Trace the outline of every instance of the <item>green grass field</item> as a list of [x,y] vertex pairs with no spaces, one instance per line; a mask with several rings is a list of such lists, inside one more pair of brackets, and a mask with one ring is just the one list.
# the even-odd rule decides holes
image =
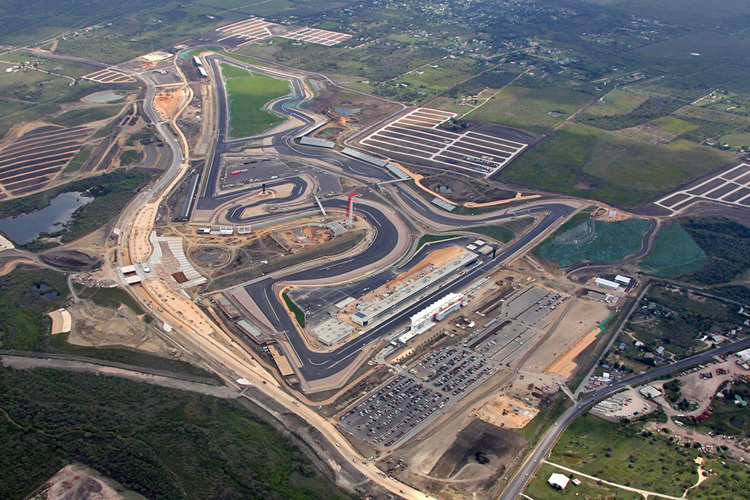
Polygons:
[[636,252],[642,248],[642,238],[649,225],[648,221],[644,219],[631,219],[622,221],[608,223],[597,221],[592,221],[594,229],[592,234],[582,236],[571,241],[557,243],[554,238],[548,239],[537,249],[537,253],[545,259],[556,262],[560,267],[568,267],[583,261],[602,261],[609,262],[622,260],[628,255]]
[[235,138],[240,137],[246,137],[259,134],[284,121],[285,119],[261,109],[265,104],[272,100],[290,93],[290,82],[262,75],[252,74],[248,71],[228,64],[221,64],[221,69],[226,82],[227,93],[230,101],[230,135]]
[[581,486],[574,486],[571,482],[565,490],[558,490],[549,485],[547,481],[552,473],[561,473],[569,477],[569,473],[544,463],[538,470],[535,476],[529,484],[524,493],[534,500],[541,499],[547,500],[566,499],[591,500],[640,500],[644,497],[638,494],[596,482],[573,474],[573,477],[581,481]]
[[682,227],[680,225],[664,227],[659,230],[652,250],[646,258],[638,263],[644,271],[660,276],[676,276],[691,273],[701,268],[706,263],[706,254]]
[[719,138],[719,142],[723,144],[728,144],[732,146],[737,146],[741,147],[750,148],[750,133],[746,132],[740,132],[738,133],[732,133],[724,135]]
[[482,106],[465,117],[468,121],[483,121],[516,127],[541,133],[548,133],[563,122],[583,105],[593,100],[595,96],[559,87],[543,88],[539,89],[519,86],[511,86],[504,89]]
[[88,159],[91,155],[93,149],[83,148],[68,164],[63,171],[66,173],[72,173],[78,171]]
[[[713,471],[701,485],[689,491],[686,498],[690,500],[732,500],[743,498],[750,475],[747,467],[733,460],[727,459],[722,450],[718,450],[718,456],[713,456],[678,441],[660,431],[646,431],[644,421],[616,424],[588,414],[574,421],[564,432],[550,455],[549,461],[613,483],[679,497],[698,481],[697,468],[694,459],[699,456],[705,457],[704,469]],[[570,485],[562,492],[553,489],[546,483],[552,472],[562,473],[570,477],[569,473],[548,465],[542,465],[525,492],[533,499],[554,500],[558,498],[578,498],[582,500],[635,500],[643,497],[622,489],[602,484],[571,474],[583,482],[581,486]]]
[[499,226],[484,226],[482,227],[473,227],[469,229],[471,232],[479,234],[496,240],[502,243],[506,243],[512,240],[516,236],[513,232],[506,228]]
[[282,297],[289,311],[293,313],[297,322],[301,328],[305,328],[305,315],[301,308],[290,298],[287,292],[282,293]]
[[571,124],[545,140],[517,159],[500,173],[500,179],[588,198],[594,198],[619,205],[634,206],[687,181],[732,161],[733,155],[695,144],[686,140],[676,140],[663,146],[659,146],[631,138],[616,132],[610,132],[580,124]]
[[635,423],[621,426],[588,414],[575,420],[563,434],[551,454],[550,461],[575,469],[587,474],[616,483],[675,496],[681,496],[685,489],[695,484],[698,478],[696,465],[692,461],[698,454],[697,450],[685,447],[680,443],[674,443],[663,437],[639,435],[643,424]]
[[417,244],[416,251],[420,249],[425,245],[430,243],[440,241],[456,238],[459,236],[455,235],[440,235],[424,234],[420,239]]
[[616,89],[603,96],[582,115],[585,116],[609,116],[628,113],[634,110],[641,104],[646,101],[648,97],[644,95],[620,89]]

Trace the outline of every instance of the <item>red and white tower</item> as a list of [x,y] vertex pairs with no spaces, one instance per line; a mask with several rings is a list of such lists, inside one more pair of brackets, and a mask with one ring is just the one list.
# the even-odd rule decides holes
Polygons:
[[354,199],[357,195],[356,193],[351,193],[348,197],[347,211],[346,215],[348,228],[350,229],[353,227],[354,207],[355,204]]

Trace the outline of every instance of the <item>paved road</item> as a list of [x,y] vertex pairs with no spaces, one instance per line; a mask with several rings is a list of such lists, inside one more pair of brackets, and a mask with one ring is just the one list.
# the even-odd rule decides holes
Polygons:
[[716,348],[672,364],[653,369],[643,374],[635,375],[599,389],[578,402],[561,416],[542,438],[513,479],[499,497],[500,500],[515,500],[522,493],[539,464],[551,449],[567,425],[594,404],[627,387],[639,385],[649,380],[672,373],[682,371],[695,364],[709,360],[714,357],[750,347],[750,337],[731,344]]
[[[217,102],[217,115],[218,131],[210,159],[207,163],[208,169],[208,177],[204,190],[197,204],[198,208],[205,209],[212,209],[220,204],[213,201],[217,191],[217,182],[220,171],[219,166],[222,153],[226,152],[232,145],[250,140],[258,140],[271,138],[271,146],[284,149],[287,139],[298,135],[315,123],[314,119],[297,108],[306,95],[301,79],[291,79],[292,89],[291,93],[273,101],[268,107],[273,112],[280,115],[300,120],[301,124],[282,133],[274,132],[243,138],[229,138],[229,121],[228,98],[220,67],[220,63],[228,63],[268,76],[279,77],[279,73],[245,64],[218,54],[211,54],[204,57],[212,74],[212,80],[216,82]],[[235,197],[245,192],[235,192],[230,196]]]
[[642,245],[640,250],[633,254],[619,261],[593,261],[576,264],[565,269],[565,274],[569,275],[582,269],[591,269],[600,268],[607,269],[633,262],[644,257],[650,252],[653,247],[654,238],[658,225],[658,221],[651,218],[649,227],[642,237]]
[[[344,274],[372,265],[389,253],[393,245],[396,229],[392,220],[380,210],[363,202],[358,205],[358,213],[365,216],[378,230],[373,243],[357,258],[349,257],[327,263],[319,267],[284,276],[264,279],[245,286],[246,290],[278,331],[284,331],[302,364],[300,374],[308,381],[326,378],[346,369],[356,358],[363,348],[378,339],[402,327],[412,315],[448,293],[459,291],[467,287],[474,281],[491,272],[516,255],[551,226],[570,215],[574,210],[566,205],[543,205],[536,209],[538,213],[544,214],[542,220],[529,232],[511,243],[498,252],[494,260],[487,260],[449,284],[432,291],[419,301],[352,341],[332,352],[321,353],[310,350],[297,331],[285,308],[274,296],[273,286],[281,282],[302,282]],[[343,208],[345,202],[341,200],[329,200],[324,206]]]
[[30,370],[36,368],[46,368],[89,373],[118,377],[174,389],[185,390],[226,399],[235,399],[240,397],[240,391],[234,388],[223,385],[214,385],[186,380],[183,374],[129,367],[114,366],[99,360],[86,361],[78,359],[58,356],[41,358],[39,357],[11,355],[5,354],[0,356],[1,366],[22,370]]

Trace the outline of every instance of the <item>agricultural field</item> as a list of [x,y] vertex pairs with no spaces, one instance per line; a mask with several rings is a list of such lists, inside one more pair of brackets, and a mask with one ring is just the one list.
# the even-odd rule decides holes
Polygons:
[[414,102],[420,102],[442,93],[449,88],[471,77],[484,69],[484,65],[472,59],[452,56],[447,56],[442,59],[413,70],[389,82],[389,86],[398,86],[405,87],[417,93],[417,98]]
[[631,219],[614,222],[605,222],[589,219],[563,233],[548,239],[535,249],[535,253],[548,261],[552,261],[560,267],[568,267],[584,261],[593,261],[614,262],[622,260],[628,255],[638,252],[642,247],[643,237],[650,224],[644,219]]
[[500,124],[533,131],[539,133],[549,133],[582,107],[593,100],[594,96],[584,93],[559,87],[543,88],[532,88],[524,87],[521,82],[518,86],[512,85],[506,88],[497,94],[485,104],[464,117],[468,121],[482,121]]
[[166,48],[184,41],[190,38],[212,30],[220,25],[239,20],[248,16],[238,13],[225,11],[221,13],[219,9],[192,5],[188,3],[179,5],[172,2],[163,2],[162,5],[151,6],[135,5],[124,14],[107,22],[69,33],[58,39],[57,51],[85,57],[108,63],[119,63],[156,50]]
[[739,131],[730,133],[719,137],[718,142],[720,144],[726,144],[731,147],[739,147],[745,149],[745,151],[750,151],[750,131],[747,127]]
[[[92,93],[106,89],[106,85],[80,79],[96,68],[88,65],[55,60],[18,52],[10,52],[0,56],[0,122],[0,135],[4,135],[14,124],[30,121],[56,119],[73,105],[79,104],[81,99]],[[133,90],[139,88],[131,84],[120,84],[118,90]],[[8,73],[4,70],[15,67],[17,71]],[[95,109],[91,104],[88,109]]]
[[[126,4],[109,0],[96,0],[92,2],[79,2],[53,3],[43,0],[35,0],[24,2],[17,0],[9,0],[3,3],[6,13],[0,23],[0,43],[23,45],[38,43],[53,36],[74,34],[76,29],[85,31],[85,27],[119,18],[138,15],[143,19],[149,19],[150,14],[158,19],[159,14],[170,12],[179,16],[180,9],[174,9],[174,3],[166,0],[135,0]],[[161,24],[151,20],[152,24]],[[42,11],[46,15],[39,15]]]
[[645,271],[654,275],[668,277],[688,274],[699,270],[706,262],[707,258],[705,252],[700,248],[687,231],[680,225],[661,227],[658,232],[652,250],[647,257],[639,262],[639,266]]
[[251,73],[243,69],[227,64],[222,64],[221,69],[226,82],[227,93],[230,104],[230,135],[234,138],[252,136],[263,132],[277,124],[283,122],[283,118],[261,109],[265,104],[272,100],[290,93],[290,86],[288,81]]
[[616,89],[597,99],[595,104],[588,108],[582,116],[584,118],[597,116],[609,116],[625,114],[632,112],[639,106],[648,100],[648,96],[641,94],[628,91],[624,89]]

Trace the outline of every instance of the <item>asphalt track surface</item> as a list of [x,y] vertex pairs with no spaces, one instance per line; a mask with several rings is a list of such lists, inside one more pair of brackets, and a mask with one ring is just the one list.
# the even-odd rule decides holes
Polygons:
[[677,362],[670,365],[663,366],[642,374],[633,376],[608,386],[603,387],[579,401],[559,418],[555,424],[544,436],[513,479],[500,496],[499,500],[514,500],[520,496],[540,462],[554,445],[566,426],[595,403],[623,389],[636,386],[656,378],[672,373],[682,371],[695,364],[710,360],[714,357],[750,347],[750,337],[736,342],[720,347]]
[[[226,152],[233,143],[245,141],[251,138],[240,138],[230,139],[228,135],[228,99],[219,63],[226,63],[246,69],[256,73],[279,78],[277,73],[269,72],[255,66],[247,65],[220,55],[211,55],[204,57],[217,85],[218,107],[217,119],[219,125],[214,150],[209,163],[208,177],[205,190],[196,206],[201,209],[214,209],[221,203],[214,200],[221,197],[215,195],[218,177],[220,172],[219,165],[222,153]],[[271,133],[251,137],[255,140],[271,138],[273,146],[283,152],[284,146],[288,137],[299,135],[305,129],[314,124],[314,120],[305,114],[295,109],[304,99],[306,94],[299,79],[291,79],[293,92],[273,101],[268,108],[273,112],[282,116],[297,118],[303,123],[299,126],[289,130],[284,134]],[[232,194],[233,198],[244,193],[240,191]]]
[[[274,286],[280,283],[308,282],[314,280],[334,277],[364,268],[377,262],[389,253],[397,237],[397,230],[392,220],[379,209],[362,201],[358,205],[358,214],[366,218],[378,231],[371,245],[360,255],[331,261],[320,267],[300,271],[286,276],[266,278],[244,286],[246,291],[277,330],[285,333],[302,365],[298,371],[308,381],[318,380],[334,375],[348,367],[368,344],[396,330],[408,321],[409,317],[423,308],[426,303],[431,303],[450,292],[459,291],[467,287],[475,280],[493,271],[551,226],[574,211],[571,207],[561,204],[542,205],[529,210],[531,213],[544,214],[542,220],[529,232],[511,243],[498,252],[494,260],[486,260],[449,284],[428,292],[424,298],[345,345],[331,352],[322,353],[311,350],[301,337],[285,308],[274,295]],[[328,200],[323,207],[344,209],[346,201],[342,200]],[[512,213],[501,218],[513,218]],[[496,215],[488,220],[499,220]]]
[[[400,327],[415,313],[429,303],[452,291],[459,291],[475,280],[497,268],[555,223],[573,213],[575,208],[559,203],[542,204],[503,215],[490,215],[475,218],[469,221],[435,212],[428,207],[425,200],[414,196],[400,185],[395,185],[396,195],[401,203],[435,223],[453,227],[481,225],[526,215],[543,215],[542,220],[529,232],[503,248],[494,260],[486,261],[451,283],[430,292],[421,300],[335,351],[322,353],[311,350],[303,340],[285,307],[274,294],[274,286],[280,283],[307,282],[339,276],[371,266],[387,256],[398,239],[398,232],[392,217],[364,200],[357,203],[358,214],[366,218],[376,231],[373,241],[360,255],[330,261],[323,265],[283,276],[265,278],[246,285],[245,289],[277,331],[285,333],[302,365],[299,369],[300,375],[309,382],[335,375],[350,366],[367,345]],[[343,170],[345,174],[383,181],[392,179],[391,175],[383,169],[333,151],[317,148],[300,148],[289,141],[314,123],[313,119],[295,109],[304,99],[305,94],[298,79],[292,79],[293,93],[273,101],[268,107],[278,114],[299,119],[303,124],[280,133],[271,133],[253,138],[271,138],[272,145],[279,154],[299,158],[308,158],[334,165]],[[209,163],[208,182],[197,207],[212,209],[259,188],[255,187],[223,195],[215,194],[221,154],[236,140],[227,140],[228,114],[228,101],[224,85],[217,84],[219,132],[215,150]],[[216,82],[223,82],[219,63],[225,62],[271,76],[278,76],[218,55],[210,55],[205,58]],[[230,222],[253,224],[269,219],[269,214],[245,218],[241,216],[244,210],[264,202],[257,202],[231,208],[226,216]],[[267,188],[290,182],[294,184],[293,192],[289,196],[274,200],[275,204],[291,201],[299,197],[304,191],[304,182],[299,176],[266,183]],[[325,208],[345,210],[345,200],[327,200],[322,203]],[[284,212],[289,215],[310,209],[301,208]]]

